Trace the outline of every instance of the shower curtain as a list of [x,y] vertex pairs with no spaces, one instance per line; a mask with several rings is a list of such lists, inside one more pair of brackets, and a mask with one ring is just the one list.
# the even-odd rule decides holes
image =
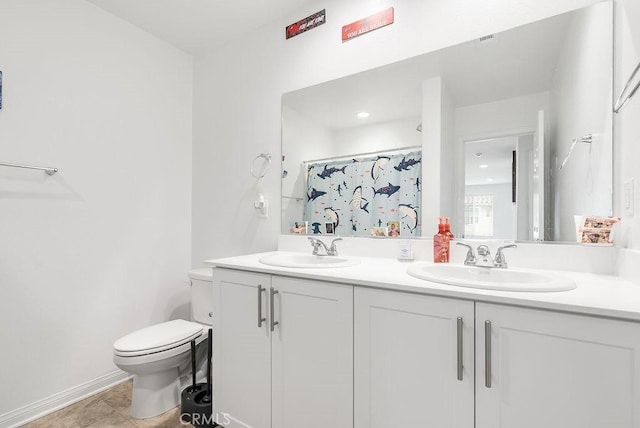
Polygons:
[[333,223],[336,235],[351,236],[371,236],[371,227],[387,227],[390,221],[399,223],[400,236],[420,236],[421,228],[420,220],[421,186],[421,150],[409,152],[374,156],[349,160],[309,163],[307,167],[307,191],[303,219],[308,225],[308,234],[326,234],[325,223]]

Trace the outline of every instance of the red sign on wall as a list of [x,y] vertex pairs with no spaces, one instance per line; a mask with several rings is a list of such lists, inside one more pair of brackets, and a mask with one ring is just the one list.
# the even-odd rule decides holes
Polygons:
[[394,8],[390,6],[390,8],[365,18],[342,27],[342,40],[343,42],[380,28],[392,24],[394,21]]
[[290,25],[285,28],[286,34],[286,40],[325,23],[326,19],[325,9],[320,11]]

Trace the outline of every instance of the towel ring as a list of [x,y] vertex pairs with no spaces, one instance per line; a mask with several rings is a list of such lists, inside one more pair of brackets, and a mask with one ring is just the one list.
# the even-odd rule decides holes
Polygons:
[[[251,172],[252,176],[258,179],[265,177],[271,166],[271,157],[270,153],[261,153],[253,159],[251,166]],[[260,159],[265,159],[266,163],[262,165],[263,166],[259,169],[263,172],[259,173],[255,172],[256,161]]]

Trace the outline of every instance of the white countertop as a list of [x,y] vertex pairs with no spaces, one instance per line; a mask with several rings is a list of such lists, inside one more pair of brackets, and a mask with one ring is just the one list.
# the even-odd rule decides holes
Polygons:
[[210,260],[204,262],[215,267],[243,270],[292,277],[334,282],[362,286],[484,302],[524,306],[533,308],[562,311],[606,317],[640,321],[640,286],[634,283],[615,276],[576,272],[540,270],[536,272],[550,272],[570,278],[576,282],[577,288],[569,291],[555,292],[527,292],[493,291],[440,284],[415,278],[406,273],[407,268],[413,264],[431,264],[425,261],[403,262],[394,259],[384,258],[354,257],[360,260],[360,264],[351,267],[337,268],[312,268],[302,269],[271,266],[260,263],[259,259],[264,256],[284,252],[270,252]]

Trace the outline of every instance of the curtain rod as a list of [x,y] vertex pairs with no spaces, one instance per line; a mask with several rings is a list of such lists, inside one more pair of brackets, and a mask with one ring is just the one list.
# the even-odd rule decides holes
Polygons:
[[414,149],[422,149],[422,146],[409,146],[407,147],[402,147],[398,148],[372,152],[368,152],[350,155],[346,155],[323,158],[304,161],[303,160],[302,164],[318,162],[323,161],[329,161],[341,159],[350,159],[365,156],[393,152]]

